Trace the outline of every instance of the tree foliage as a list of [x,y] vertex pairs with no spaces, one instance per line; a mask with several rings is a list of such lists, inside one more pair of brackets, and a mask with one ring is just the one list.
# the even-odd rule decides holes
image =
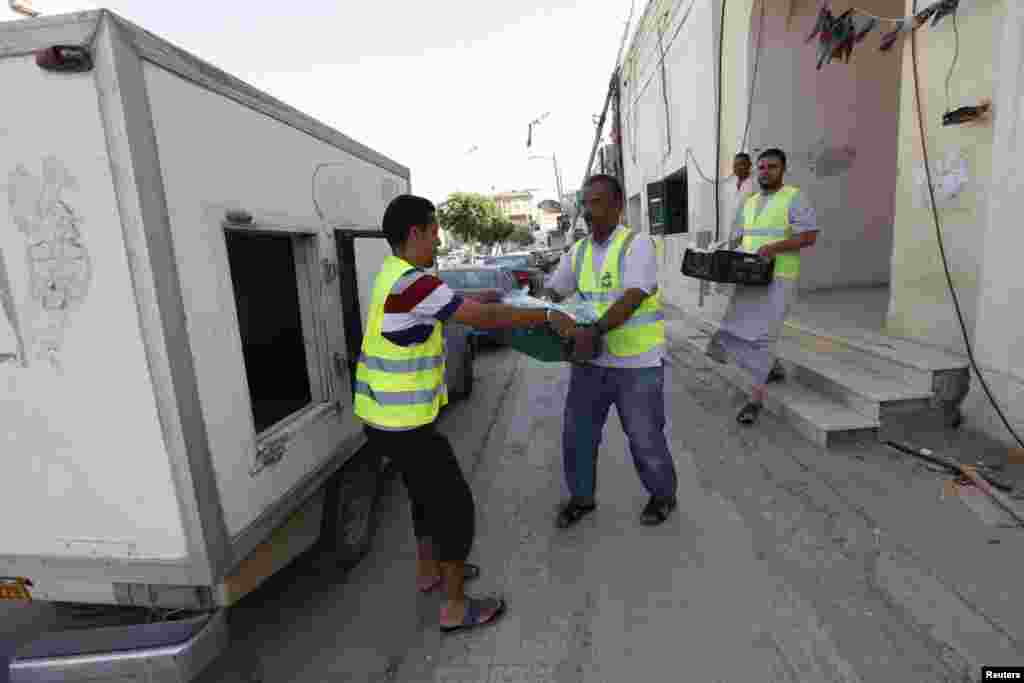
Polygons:
[[513,243],[521,247],[526,247],[534,243],[534,236],[528,229],[522,228],[516,228],[509,238]]
[[474,193],[459,193],[451,193],[446,200],[438,209],[438,220],[442,228],[452,233],[465,242],[474,242],[489,246],[509,240],[516,228],[510,221],[501,214],[496,203],[486,196]]

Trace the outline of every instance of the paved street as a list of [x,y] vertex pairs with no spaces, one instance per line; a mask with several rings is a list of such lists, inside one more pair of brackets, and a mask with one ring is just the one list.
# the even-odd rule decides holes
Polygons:
[[989,525],[961,500],[940,498],[943,478],[877,443],[822,451],[767,414],[756,429],[741,429],[732,418],[740,402],[703,360],[674,343],[666,380],[670,438],[680,477],[680,507],[663,527],[643,528],[637,519],[646,498],[628,458],[625,441],[614,411],[606,428],[598,477],[598,510],[570,531],[557,531],[551,523],[563,491],[560,457],[561,416],[569,369],[537,363],[506,349],[486,349],[479,358],[473,400],[454,406],[441,422],[471,479],[478,505],[478,537],[473,558],[484,570],[471,592],[499,592],[509,598],[509,613],[498,625],[470,634],[440,637],[436,629],[439,597],[418,597],[414,587],[414,547],[403,487],[392,481],[380,509],[380,526],[370,556],[347,576],[318,574],[303,560],[278,575],[231,612],[233,647],[202,678],[202,683],[368,681],[621,683],[631,681],[922,682],[975,680],[981,664],[1024,664],[1024,622],[1016,581],[1024,556],[1022,531]]

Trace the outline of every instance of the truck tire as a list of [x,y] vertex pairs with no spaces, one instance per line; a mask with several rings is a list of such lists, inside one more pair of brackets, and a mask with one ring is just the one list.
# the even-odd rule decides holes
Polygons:
[[328,487],[324,505],[324,521],[321,528],[320,551],[320,561],[316,563],[322,568],[332,566],[346,571],[357,565],[370,550],[377,523],[377,505],[381,494],[382,484],[381,458],[367,448],[363,448],[335,474]]
[[476,342],[472,336],[467,341],[467,347],[463,362],[462,383],[460,390],[457,396],[460,399],[467,399],[472,393],[474,385],[474,370],[476,350]]

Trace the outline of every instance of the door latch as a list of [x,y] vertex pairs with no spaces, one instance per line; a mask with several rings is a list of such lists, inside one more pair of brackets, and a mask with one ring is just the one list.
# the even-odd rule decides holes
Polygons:
[[337,278],[338,274],[338,265],[325,257],[322,260],[323,278],[324,282],[329,284]]
[[254,465],[250,472],[250,476],[256,476],[265,469],[273,466],[282,460],[286,453],[288,444],[291,438],[290,434],[284,434],[263,444],[258,447]]

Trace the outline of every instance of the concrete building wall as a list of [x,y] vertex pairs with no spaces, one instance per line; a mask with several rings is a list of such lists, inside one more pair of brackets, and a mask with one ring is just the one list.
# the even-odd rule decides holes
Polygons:
[[[813,0],[764,0],[765,24],[748,149],[781,146],[790,153],[790,181],[807,189],[827,233],[804,260],[803,289],[892,282],[887,332],[955,351],[966,350],[946,282],[924,184],[909,40],[888,53],[878,51],[879,31],[858,46],[849,65],[834,63],[815,70],[815,46],[804,43],[819,4]],[[953,199],[939,198],[946,252],[968,331],[987,382],[1018,430],[1024,429],[1024,318],[1016,312],[1022,292],[1016,257],[1024,243],[1016,202],[1022,182],[1020,127],[1024,122],[1023,11],[1019,4],[1002,0],[964,1],[958,15],[960,49],[946,104],[946,83],[955,48],[952,19],[918,30],[917,39],[927,139],[939,186],[957,191]],[[658,63],[657,17],[646,17],[624,58],[622,81],[622,138],[630,221],[647,226],[647,185],[685,166],[688,174],[690,232],[662,239],[660,278],[664,300],[714,318],[722,315],[729,299],[711,286],[701,298],[699,283],[679,274],[683,251],[704,231],[715,231],[714,184],[701,177],[729,175],[731,157],[743,144],[761,9],[760,0],[731,0],[726,10],[723,53],[722,154],[715,159],[715,96],[719,0],[681,0],[666,9],[664,3],[650,2],[647,13],[669,12],[664,32],[668,111],[666,116]],[[1003,439],[1010,439],[975,378],[964,408],[968,423]],[[993,100],[993,120],[962,126],[941,126],[943,111]],[[857,6],[885,17],[912,14],[912,0],[858,0]],[[722,205],[721,230],[728,230],[728,208]],[[833,11],[842,12],[849,3],[832,2]],[[966,183],[957,182],[959,168],[964,168]],[[678,21],[690,14],[674,39]]]
[[[943,127],[940,120],[946,108],[946,81],[955,48],[954,23],[948,18],[937,27],[920,29],[917,40],[926,137],[936,183],[950,183],[950,175],[942,167],[949,162],[963,161],[968,180],[953,200],[947,200],[939,187],[940,220],[947,259],[969,333],[974,331],[978,310],[980,272],[988,221],[989,194],[992,177],[994,129],[991,123]],[[945,275],[923,173],[923,165],[910,46],[908,42],[904,53],[903,76],[905,87],[901,99],[900,174],[897,192],[897,228],[893,256],[893,277],[888,326],[893,333],[963,352],[965,348]],[[950,108],[992,99],[997,87],[1008,79],[999,77],[1002,24],[1006,16],[1005,0],[986,0],[973,3],[958,19],[961,49],[950,83]],[[1018,77],[1008,70],[1010,82]]]
[[[788,16],[786,0],[767,0],[751,119],[748,152],[777,146],[788,154],[786,182],[801,188],[816,209],[823,232],[815,247],[804,252],[800,286],[804,291],[848,286],[886,284],[889,280],[893,226],[899,98],[900,49],[885,53],[877,49],[878,33],[857,47],[850,64],[832,62],[817,70],[815,44],[804,43],[816,21],[818,10],[817,0],[795,0]],[[858,0],[857,7],[883,16],[900,16],[903,0]],[[755,48],[762,12],[756,6],[751,17],[750,52]],[[723,164],[738,150],[727,147],[742,138],[742,129],[723,140]],[[733,97],[734,106],[728,111],[746,118],[746,99]],[[743,81],[726,85],[730,93],[743,92]],[[845,11],[847,2],[831,2],[834,13]],[[728,33],[733,27],[726,29],[733,46],[740,42]]]
[[[991,175],[986,181],[988,202],[979,212],[977,225],[960,224],[967,234],[984,233],[974,244],[978,262],[973,344],[977,361],[992,392],[1019,436],[1024,433],[1024,317],[1020,313],[1024,287],[1021,282],[1019,261],[1024,245],[1019,208],[1021,187],[1024,183],[1024,9],[1019,2],[1000,1],[987,6],[982,2],[962,23],[978,22],[979,32],[989,29],[988,38],[996,48],[995,62],[990,70],[979,64],[980,75],[988,73],[994,108],[993,121],[977,132],[990,129],[994,140],[991,150]],[[994,435],[1010,444],[1012,439],[982,391],[976,376],[965,405],[968,423]],[[984,96],[983,84],[971,82],[965,71],[962,100],[969,102],[972,97]],[[906,310],[894,294],[899,311]]]

